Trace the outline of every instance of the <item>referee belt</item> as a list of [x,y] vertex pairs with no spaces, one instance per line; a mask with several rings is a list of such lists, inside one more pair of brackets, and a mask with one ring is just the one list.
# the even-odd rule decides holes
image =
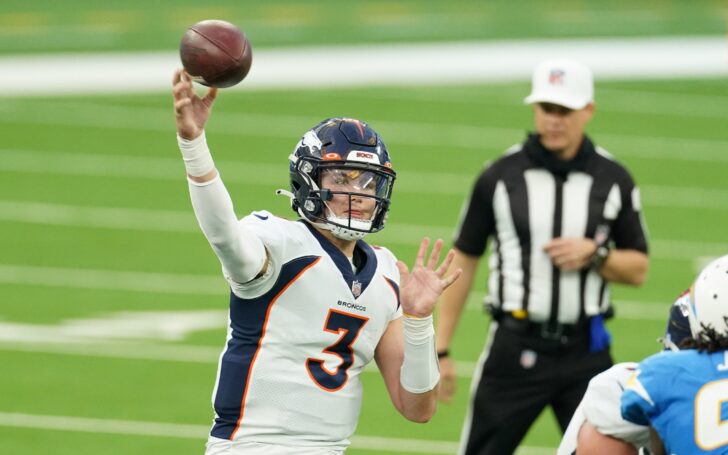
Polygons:
[[588,325],[586,321],[579,323],[567,324],[556,322],[545,321],[541,322],[532,321],[526,318],[517,318],[511,313],[505,312],[496,319],[500,327],[532,337],[550,341],[557,341],[566,344],[575,339],[579,339],[588,337]]

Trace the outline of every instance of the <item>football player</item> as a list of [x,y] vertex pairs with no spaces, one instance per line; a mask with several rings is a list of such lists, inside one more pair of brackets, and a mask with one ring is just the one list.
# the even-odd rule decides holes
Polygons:
[[[624,420],[621,414],[621,395],[629,379],[639,364],[632,362],[617,363],[604,372],[592,378],[582,400],[572,418],[559,446],[557,455],[595,455],[599,454],[622,455],[635,455],[639,453],[649,453],[650,441],[649,427]],[[671,308],[664,337],[660,339],[665,349],[675,351],[691,337],[688,315],[689,294],[687,290],[679,296]]]
[[201,228],[219,259],[231,290],[227,344],[221,355],[213,397],[215,417],[207,445],[207,454],[287,454],[316,455],[343,453],[357,424],[362,398],[361,373],[370,361],[375,360],[395,408],[408,420],[426,423],[435,411],[439,369],[435,351],[432,314],[437,297],[459,276],[459,271],[446,275],[454,253],[449,252],[439,265],[443,241],[436,241],[428,258],[429,239],[422,240],[412,271],[385,248],[370,246],[361,239],[384,228],[395,178],[389,153],[378,134],[366,124],[355,119],[335,118],[325,120],[304,134],[289,157],[290,191],[278,190],[288,197],[300,220],[289,221],[260,210],[238,221],[229,195],[214,164],[203,132],[218,90],[211,88],[202,98],[194,92],[189,75],[180,69],[174,75],[173,90],[178,142],[185,164],[193,208]]
[[640,425],[651,426],[654,430],[653,447],[670,454],[728,454],[728,417],[725,404],[728,399],[728,256],[724,256],[707,265],[699,274],[690,291],[687,312],[692,338],[686,349],[678,352],[665,352],[650,357],[641,362],[629,381],[621,399],[622,416],[628,421]]

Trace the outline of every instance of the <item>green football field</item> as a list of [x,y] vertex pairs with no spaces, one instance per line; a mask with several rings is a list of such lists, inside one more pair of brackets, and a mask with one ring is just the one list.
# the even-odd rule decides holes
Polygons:
[[[5,453],[29,454],[52,453],[199,453],[211,415],[209,400],[215,375],[217,354],[224,343],[227,293],[216,259],[196,227],[188,198],[182,163],[176,149],[169,95],[3,100],[0,118],[3,134],[0,168],[0,296],[0,359],[5,373],[0,378],[0,445]],[[287,186],[287,156],[299,135],[327,114],[364,118],[382,134],[391,149],[398,176],[388,229],[371,240],[388,246],[400,257],[411,262],[421,235],[450,238],[464,196],[481,165],[521,138],[530,125],[529,110],[519,103],[528,86],[518,85],[222,93],[208,128],[209,141],[240,215],[262,208],[290,217],[287,201],[274,195],[275,189]],[[651,278],[641,290],[615,287],[617,318],[610,323],[616,360],[638,359],[655,351],[669,304],[706,259],[728,252],[725,228],[728,222],[727,88],[722,80],[617,82],[598,84],[599,111],[589,132],[629,167],[641,187],[651,241]],[[469,377],[486,333],[487,319],[478,308],[485,286],[480,278],[452,350],[461,365],[460,394],[427,425],[410,424],[395,414],[377,373],[365,373],[365,402],[351,453],[401,453],[399,443],[411,453],[447,453],[453,450],[464,414]],[[524,443],[530,447],[555,447],[559,438],[552,416],[546,413]],[[157,318],[157,329],[139,322],[139,334],[119,326],[137,326],[133,318]],[[174,323],[196,329],[174,331]]]
[[113,2],[94,0],[2,0],[0,7],[0,54],[41,53],[66,51],[81,52],[148,50],[167,50],[177,48],[182,30],[201,19],[225,19],[243,27],[256,48],[282,46],[341,45],[366,43],[421,42],[499,39],[691,35],[700,36],[725,34],[728,17],[724,0],[669,0],[649,1],[613,0],[606,2],[595,0],[486,0],[374,0],[358,1],[314,0],[181,0],[118,0]]
[[[228,292],[217,261],[198,228],[190,206],[183,167],[175,141],[170,94],[131,94],[111,96],[0,98],[0,454],[200,454],[212,416],[210,401],[219,355],[224,343]],[[395,87],[221,92],[207,131],[208,139],[239,216],[264,208],[284,217],[294,217],[285,199],[274,195],[275,189],[288,187],[287,156],[303,132],[327,116],[358,117],[370,123],[386,141],[398,173],[388,228],[371,238],[410,263],[422,235],[450,240],[464,198],[481,166],[524,137],[531,126],[530,110],[520,102],[529,89],[526,83],[437,87]],[[378,1],[366,2],[288,1],[212,2],[204,8],[189,0],[174,3],[127,1],[112,7],[84,0],[64,2],[8,0],[0,8],[0,55],[62,51],[109,52],[175,48],[183,28],[202,17],[224,17],[242,24],[260,47],[327,44],[334,35],[337,44],[547,37],[725,34],[726,9],[722,2],[664,1],[659,9],[639,6],[639,2],[616,1],[608,10],[602,2],[540,2],[448,2]],[[597,113],[589,129],[591,136],[629,168],[640,187],[650,236],[651,266],[648,282],[640,289],[613,286],[616,316],[610,323],[615,361],[637,360],[656,351],[670,304],[708,259],[728,253],[728,127],[728,86],[725,79],[597,82]],[[350,454],[453,454],[465,413],[470,377],[487,332],[488,320],[481,310],[486,274],[483,266],[451,350],[461,372],[458,397],[425,426],[409,423],[395,413],[376,370],[364,374],[365,400]],[[553,416],[546,411],[527,437],[520,455],[552,454],[560,438]]]

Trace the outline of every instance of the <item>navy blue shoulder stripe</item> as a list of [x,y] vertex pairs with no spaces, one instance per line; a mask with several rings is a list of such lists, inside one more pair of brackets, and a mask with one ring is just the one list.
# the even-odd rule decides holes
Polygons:
[[352,295],[355,299],[364,292],[371,282],[374,276],[378,263],[376,255],[372,247],[362,240],[356,241],[356,247],[363,255],[366,258],[362,268],[355,275],[352,269],[350,262],[342,252],[325,237],[307,222],[302,221],[333,261],[339,270],[343,278],[347,283],[350,289],[354,289],[354,281],[358,282],[360,287],[360,291],[359,295]]
[[283,265],[280,274],[273,287],[262,296],[252,299],[243,299],[230,292],[230,315],[232,334],[222,358],[214,405],[216,416],[215,423],[211,431],[212,436],[224,439],[232,439],[243,420],[245,400],[248,389],[248,382],[253,365],[265,333],[270,309],[280,295],[301,275],[320,260],[320,256],[305,256],[293,260]]
[[395,281],[390,279],[386,277],[383,277],[386,281],[392,288],[396,296],[397,304],[397,311],[400,307],[400,296],[399,287]]

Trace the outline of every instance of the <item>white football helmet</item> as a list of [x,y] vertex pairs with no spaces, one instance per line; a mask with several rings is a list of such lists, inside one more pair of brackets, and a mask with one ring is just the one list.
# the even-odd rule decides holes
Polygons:
[[718,334],[724,335],[728,334],[728,328],[726,324],[728,317],[728,255],[719,258],[710,263],[700,272],[691,289],[691,300],[688,315],[692,335],[696,340],[700,333],[704,332],[703,326],[715,329]]

